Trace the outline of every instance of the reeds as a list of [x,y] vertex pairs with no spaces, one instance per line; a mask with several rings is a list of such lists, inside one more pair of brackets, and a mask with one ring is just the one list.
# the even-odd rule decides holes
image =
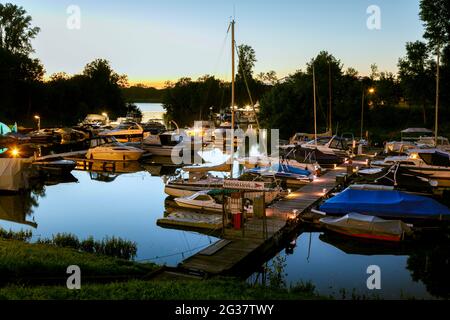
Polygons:
[[72,248],[83,252],[104,255],[132,261],[136,256],[137,252],[137,244],[132,241],[122,239],[118,237],[106,237],[101,240],[96,240],[91,236],[84,240],[80,240],[76,235],[69,233],[58,233],[50,239],[43,238],[37,240],[37,243],[58,246],[56,247]]

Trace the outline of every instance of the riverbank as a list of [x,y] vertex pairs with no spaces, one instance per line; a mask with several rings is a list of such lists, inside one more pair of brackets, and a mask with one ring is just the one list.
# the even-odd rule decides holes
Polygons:
[[[180,300],[193,300],[216,299],[226,300],[269,299],[281,300],[310,299],[320,299],[311,286],[300,285],[288,289],[249,285],[245,282],[234,278],[220,278],[204,280],[151,280],[151,275],[161,267],[150,263],[139,263],[106,256],[80,252],[74,249],[56,247],[45,244],[31,244],[16,240],[0,240],[0,270],[1,278],[0,299],[93,299]],[[76,265],[80,267],[82,274],[82,284],[81,290],[70,290],[66,288],[66,270],[69,265]]]

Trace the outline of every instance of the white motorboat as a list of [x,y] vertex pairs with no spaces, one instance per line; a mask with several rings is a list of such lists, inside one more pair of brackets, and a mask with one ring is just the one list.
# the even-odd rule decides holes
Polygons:
[[140,159],[143,155],[144,151],[138,148],[133,147],[124,145],[120,143],[113,137],[108,137],[104,136],[91,140],[91,147],[86,154],[86,158],[93,160],[101,160],[124,161],[135,161]]
[[164,191],[167,194],[174,197],[183,197],[192,195],[199,191],[208,190],[219,188],[222,188],[223,184],[223,178],[215,177],[209,174],[196,174],[191,172],[187,179],[180,176],[170,180],[166,183]]
[[180,135],[174,132],[167,132],[157,135],[150,135],[143,140],[143,148],[148,151],[153,155],[160,156],[173,156],[171,155],[179,156],[181,155],[182,147],[183,136]]
[[140,125],[134,122],[123,122],[113,129],[111,130],[106,130],[99,133],[99,136],[114,137],[120,142],[140,141],[143,138],[144,130]]
[[351,156],[351,153],[348,144],[347,140],[335,135],[331,137],[317,137],[317,139],[308,142],[300,145],[302,148],[309,149],[316,149],[325,154],[332,154],[336,156],[341,158],[345,158]]
[[222,212],[223,208],[223,205],[217,202],[212,196],[208,194],[208,191],[201,191],[186,197],[175,198],[174,200],[178,206],[190,209],[193,209],[203,211],[218,212]]
[[190,152],[202,150],[202,144],[201,140],[190,137],[184,134],[180,134],[175,132],[167,132],[157,135],[150,135],[143,140],[142,146],[144,150],[149,151],[152,155],[161,156],[171,157],[172,156],[179,157],[183,156],[183,152]]
[[378,167],[390,167],[398,163],[404,168],[408,169],[410,171],[426,177],[431,180],[435,180],[438,187],[450,187],[450,154],[438,149],[409,149],[407,156],[398,156],[386,157],[385,159],[371,162],[371,166]]

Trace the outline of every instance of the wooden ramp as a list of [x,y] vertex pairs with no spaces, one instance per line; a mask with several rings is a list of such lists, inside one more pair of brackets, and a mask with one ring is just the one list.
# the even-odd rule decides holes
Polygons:
[[336,178],[339,174],[345,173],[346,169],[345,167],[338,167],[335,169],[331,170],[322,176],[319,177],[314,181],[306,185],[300,189],[287,195],[285,198],[277,202],[268,208],[270,214],[271,209],[273,214],[281,214],[292,213],[292,210],[298,210],[300,213],[308,209],[317,202],[334,190],[337,185]]
[[[191,270],[213,275],[236,275],[246,262],[251,263],[255,261],[266,253],[268,247],[272,248],[279,244],[279,239],[292,228],[292,223],[286,223],[292,218],[292,210],[296,209],[301,214],[319,201],[327,194],[333,191],[337,185],[336,176],[345,172],[345,168],[339,167],[330,171],[313,182],[307,185],[295,192],[290,193],[287,197],[275,203],[267,208],[267,218],[265,224],[263,219],[254,217],[249,219],[245,224],[243,230],[236,230],[228,228],[224,230],[223,239],[229,240],[216,251],[217,245],[213,244],[202,251],[186,259],[180,264],[180,268],[187,270]],[[208,252],[209,254],[202,254],[202,252]],[[264,228],[267,232],[264,236]]]

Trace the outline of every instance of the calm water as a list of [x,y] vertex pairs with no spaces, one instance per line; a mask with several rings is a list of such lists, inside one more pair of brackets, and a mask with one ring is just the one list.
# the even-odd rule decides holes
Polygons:
[[[296,239],[296,246],[291,254],[287,254],[285,249],[277,255],[285,262],[277,262],[276,265],[284,265],[283,271],[286,284],[291,285],[301,281],[314,284],[318,292],[324,295],[329,295],[339,298],[352,298],[353,291],[359,297],[378,297],[386,299],[415,298],[425,299],[436,298],[448,298],[450,294],[450,277],[448,273],[450,256],[449,245],[435,244],[431,243],[422,247],[407,248],[396,246],[376,245],[321,233],[303,233]],[[381,270],[381,290],[371,290],[367,289],[366,281],[369,276],[366,272],[369,265],[378,265]],[[267,265],[273,268],[274,262],[278,259],[272,259]],[[256,273],[248,280],[254,282],[256,278]],[[341,292],[345,289],[345,295]]]
[[165,111],[161,103],[134,103],[142,112],[151,111],[163,112]]
[[[191,232],[167,229],[157,226],[156,222],[158,218],[162,218],[165,210],[164,203],[166,196],[163,191],[164,186],[162,178],[158,176],[152,176],[146,171],[120,175],[110,182],[103,182],[92,179],[96,177],[86,172],[74,171],[73,174],[78,182],[61,184],[45,187],[41,195],[21,196],[0,196],[0,227],[13,230],[28,229],[33,230],[34,238],[43,237],[49,237],[59,232],[68,232],[76,234],[79,238],[85,238],[91,235],[97,239],[101,239],[106,236],[117,236],[137,242],[138,246],[138,254],[137,259],[153,259],[154,262],[175,265],[186,257],[195,253],[217,239]],[[31,206],[30,211],[25,220],[37,222],[37,229],[20,223],[13,223],[3,220],[7,215],[11,219],[21,221],[25,212]],[[157,171],[161,168],[154,167],[152,171]]]
[[[73,171],[74,181],[40,188],[25,195],[8,196],[0,195],[0,227],[13,230],[28,229],[33,230],[34,238],[49,237],[59,232],[75,233],[81,239],[93,235],[97,240],[107,236],[117,236],[134,241],[138,244],[138,260],[150,259],[155,263],[174,265],[218,239],[213,237],[192,232],[168,229],[156,225],[157,219],[162,218],[165,212],[164,175],[173,174],[174,168],[156,165],[146,165],[144,169],[138,167],[133,170],[138,172],[117,175],[105,174],[92,174],[81,171]],[[288,285],[301,281],[313,283],[319,293],[325,295],[332,295],[338,298],[351,298],[353,290],[357,296],[381,297],[390,299],[414,297],[419,298],[441,298],[450,296],[450,277],[449,273],[450,246],[440,241],[413,248],[368,244],[318,233],[302,233],[296,241],[296,246],[290,255],[283,249],[278,255],[284,259],[283,266],[284,279]],[[368,276],[366,272],[368,265],[378,265],[381,269],[381,290],[368,290],[366,286]],[[206,160],[219,162],[227,157],[216,150],[203,155]],[[248,281],[256,281],[256,273]],[[272,266],[274,260],[270,260],[267,265]],[[342,288],[347,292],[343,296]],[[150,108],[157,107],[146,104]]]

